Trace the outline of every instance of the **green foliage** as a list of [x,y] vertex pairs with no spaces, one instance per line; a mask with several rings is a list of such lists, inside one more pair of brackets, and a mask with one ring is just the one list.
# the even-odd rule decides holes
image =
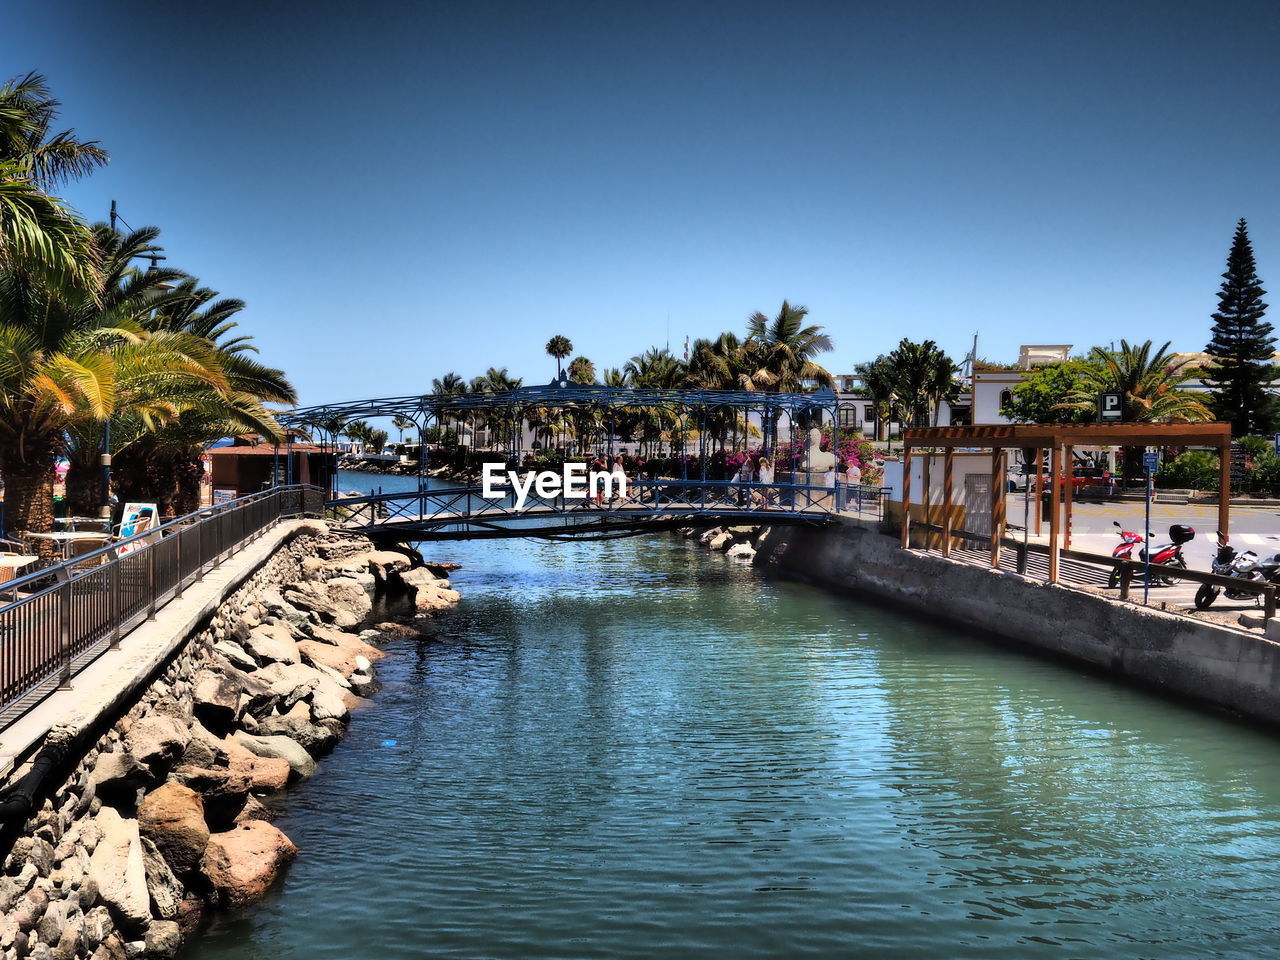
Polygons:
[[955,377],[959,369],[952,359],[930,339],[917,344],[904,337],[895,349],[882,362],[879,357],[875,363],[876,373],[886,376],[891,398],[896,396],[900,412],[906,424],[919,427],[928,426],[931,414],[935,420],[939,406],[943,401],[952,400],[959,394],[960,386]]
[[1198,400],[1177,388],[1191,376],[1191,372],[1176,366],[1172,361],[1168,342],[1153,352],[1153,343],[1149,340],[1140,345],[1131,345],[1122,339],[1120,351],[1111,351],[1095,346],[1089,354],[1088,362],[1081,371],[1078,386],[1069,391],[1061,408],[1078,410],[1088,418],[1095,415],[1099,398],[1102,393],[1116,392],[1123,396],[1124,420],[1129,422],[1162,423],[1202,422],[1214,419],[1212,412]]
[[1095,414],[1083,408],[1063,406],[1072,392],[1081,389],[1084,373],[1092,367],[1087,361],[1070,360],[1066,362],[1035,368],[1024,375],[1023,380],[1011,389],[1011,403],[1002,408],[1001,413],[1016,423],[1084,423],[1095,419]]
[[545,346],[546,353],[556,359],[557,367],[557,378],[561,377],[563,373],[561,361],[572,354],[573,346],[568,338],[558,334],[551,337]]
[[451,428],[436,426],[432,426],[427,428],[423,435],[425,442],[445,447],[458,447],[459,439],[457,431]]
[[1219,475],[1219,458],[1207,451],[1189,450],[1164,463],[1155,477],[1157,487],[1180,489],[1217,490]]
[[1205,349],[1218,363],[1207,372],[1206,380],[1214,389],[1213,407],[1219,419],[1231,421],[1233,434],[1240,436],[1252,433],[1272,433],[1280,419],[1280,410],[1275,399],[1268,394],[1267,387],[1277,376],[1272,357],[1276,341],[1272,325],[1263,320],[1267,305],[1261,299],[1265,293],[1258,275],[1245,220],[1241,218],[1237,225],[1218,297],[1218,310],[1214,313],[1211,339]]

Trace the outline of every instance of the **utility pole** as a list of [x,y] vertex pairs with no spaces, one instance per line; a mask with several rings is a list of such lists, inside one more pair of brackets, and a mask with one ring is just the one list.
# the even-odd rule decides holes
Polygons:
[[[100,458],[101,466],[101,499],[100,516],[110,525],[113,514],[113,507],[111,501],[111,419],[109,415],[104,423],[103,436],[103,451]],[[111,229],[114,234],[118,217],[116,200],[111,199],[109,220]]]

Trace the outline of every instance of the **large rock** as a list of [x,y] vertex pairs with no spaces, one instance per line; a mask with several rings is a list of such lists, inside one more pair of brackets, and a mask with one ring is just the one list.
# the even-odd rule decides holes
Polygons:
[[306,749],[296,741],[287,736],[279,735],[256,736],[239,730],[233,738],[247,750],[259,757],[282,759],[286,761],[294,775],[299,778],[309,777],[315,772],[316,764]]
[[[348,608],[361,622],[372,612],[372,597],[361,578],[349,577],[338,577],[325,581],[325,587],[331,600]],[[371,585],[373,578],[365,574]]]
[[358,626],[359,617],[346,606],[330,597],[326,588],[319,584],[299,582],[284,591],[285,600],[300,609],[316,613],[322,620],[341,628]]
[[294,664],[300,662],[300,656],[290,633],[286,627],[279,625],[262,625],[253,629],[244,639],[242,645],[260,666],[274,663]]
[[156,775],[163,775],[183,754],[191,738],[191,733],[186,724],[171,716],[160,714],[151,714],[133,723],[125,739],[126,750]]
[[414,602],[418,612],[432,612],[444,609],[460,601],[460,595],[449,587],[448,581],[437,578],[426,568],[416,568],[401,575],[406,585],[415,589]]
[[[250,792],[258,784],[251,776],[253,763],[239,765],[236,769],[226,768],[213,769],[195,766],[180,766],[171,773],[172,780],[199,794],[203,806],[205,823],[210,830],[226,829],[232,824],[245,805]],[[286,783],[289,772],[286,762],[261,760],[244,751],[256,763],[283,764],[283,771],[276,767],[268,785],[259,789],[278,789]]]
[[205,669],[197,673],[193,681],[193,708],[195,716],[206,728],[215,733],[225,734],[234,728],[240,709],[240,690],[225,674]]
[[331,750],[341,737],[343,729],[342,722],[328,723],[313,720],[312,712],[306,703],[299,701],[287,714],[266,718],[261,722],[257,736],[264,738],[279,736],[299,743],[312,758],[322,756]]
[[144,867],[149,892],[151,899],[153,916],[166,920],[173,920],[177,918],[184,890],[183,885],[155,844],[145,836],[142,840],[143,846]]
[[176,875],[184,875],[197,866],[203,854],[210,832],[206,823],[204,805],[200,795],[188,786],[170,781],[146,796],[138,808],[138,823],[141,834],[153,842]]
[[212,768],[225,765],[227,761],[227,754],[220,740],[198,722],[194,722],[190,729],[191,737],[181,759],[181,766]]
[[226,908],[242,907],[262,898],[284,868],[297,855],[297,848],[282,832],[266,821],[254,820],[242,824],[233,830],[211,836],[203,861],[203,871],[211,883],[219,902]]
[[733,534],[726,532],[722,532],[710,540],[707,544],[712,551],[717,551],[722,552],[728,549],[733,543]]
[[213,644],[212,649],[235,667],[241,670],[250,671],[256,669],[259,664],[240,644],[230,640],[223,640]]
[[389,571],[402,572],[411,568],[412,562],[410,557],[400,552],[388,550],[378,550],[363,554],[359,557],[364,561],[367,569],[380,581],[386,581]]
[[288,761],[283,758],[262,756],[250,750],[233,736],[229,736],[225,741],[229,755],[229,771],[243,773],[250,779],[252,791],[258,793],[279,791],[284,788],[292,776],[292,770]]
[[310,620],[305,611],[300,610],[284,598],[279,591],[274,588],[267,588],[259,593],[259,602],[265,609],[268,615],[276,617],[289,623],[296,627],[301,627]]
[[183,937],[179,923],[175,920],[160,920],[153,923],[147,933],[145,940],[145,956],[149,958],[158,958],[158,960],[167,960],[176,956],[182,945]]
[[143,849],[137,821],[123,819],[112,807],[103,807],[94,819],[101,835],[90,859],[89,875],[98,888],[100,898],[110,909],[118,924],[129,932],[138,932],[145,929],[151,918]]
[[343,635],[341,641],[332,644],[315,641],[301,641],[297,646],[304,659],[314,665],[327,667],[338,672],[346,679],[358,670],[356,662],[357,657],[362,657],[371,662],[375,662],[387,656],[383,651],[352,636]]
[[132,754],[123,750],[100,754],[90,774],[90,784],[95,794],[104,804],[132,808],[137,799],[139,791],[152,782],[152,775]]

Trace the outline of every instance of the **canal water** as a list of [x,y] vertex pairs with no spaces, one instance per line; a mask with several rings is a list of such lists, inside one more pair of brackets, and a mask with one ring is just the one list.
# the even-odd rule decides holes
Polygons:
[[421,640],[393,640],[379,669],[385,688],[354,718],[349,737],[287,801],[279,824],[301,847],[301,856],[266,902],[217,924],[189,953],[195,958],[725,958],[854,957],[962,958],[1271,957],[1280,920],[1280,772],[1276,739],[1222,717],[1182,706],[923,620],[778,580],[665,535],[599,543],[488,542],[428,546],[429,556],[466,565],[454,578],[465,599]]

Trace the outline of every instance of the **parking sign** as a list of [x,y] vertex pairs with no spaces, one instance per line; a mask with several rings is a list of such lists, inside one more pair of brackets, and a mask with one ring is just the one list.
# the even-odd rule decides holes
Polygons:
[[1157,452],[1149,451],[1144,453],[1144,469],[1147,474],[1153,474],[1158,471],[1159,461],[1159,456]]
[[1100,422],[1118,422],[1122,420],[1123,412],[1123,395],[1117,392],[1100,394],[1098,400],[1098,417]]

